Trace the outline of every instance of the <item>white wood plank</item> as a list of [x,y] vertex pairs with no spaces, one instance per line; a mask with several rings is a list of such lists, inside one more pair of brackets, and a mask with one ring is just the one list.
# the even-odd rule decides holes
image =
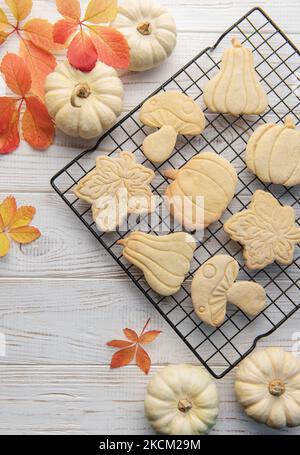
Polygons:
[[[154,434],[144,416],[143,403],[146,387],[149,379],[160,367],[154,367],[150,373],[149,378],[142,374],[134,367],[127,367],[120,370],[111,370],[107,367],[86,366],[70,367],[0,366],[0,401],[1,405],[0,420],[0,429],[3,434],[65,434],[132,435],[136,434],[149,435]],[[231,374],[217,384],[220,397],[220,411],[217,423],[211,433],[212,435],[225,434],[255,435],[260,434],[299,434],[299,428],[276,430],[257,424],[249,419],[235,400],[233,388],[233,375]]]

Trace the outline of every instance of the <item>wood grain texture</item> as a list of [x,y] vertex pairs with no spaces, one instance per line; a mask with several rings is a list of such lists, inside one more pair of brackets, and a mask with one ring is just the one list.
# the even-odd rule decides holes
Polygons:
[[[139,329],[150,315],[152,327],[163,330],[160,341],[148,347],[154,363],[150,376],[167,363],[196,362],[193,355],[108,254],[53,191],[49,182],[50,178],[81,151],[94,144],[68,138],[59,132],[53,146],[44,152],[34,151],[23,142],[16,153],[0,157],[0,199],[11,193],[15,194],[19,204],[32,204],[38,209],[33,224],[41,229],[43,235],[36,243],[21,247],[14,244],[9,255],[0,260],[0,333],[6,337],[6,356],[0,358],[0,434],[152,434],[143,412],[143,399],[148,378],[139,372],[134,365],[114,372],[108,366],[113,351],[103,345],[110,339],[120,337],[122,328],[128,326]],[[125,87],[125,113],[129,111],[201,50],[212,44],[226,28],[258,3],[252,0],[160,0],[174,15],[178,28],[178,44],[172,57],[161,67],[142,74],[121,74]],[[233,372],[218,382],[220,397],[220,417],[212,434],[299,434],[299,430],[291,429],[278,432],[256,424],[247,418],[233,396]],[[296,44],[300,44],[300,11],[299,0],[289,0],[283,4],[282,0],[261,0],[260,4],[291,38]],[[259,348],[275,345],[291,351],[294,333],[299,332],[299,312],[272,335],[259,343]],[[54,0],[34,0],[32,16],[43,17],[53,20],[59,19]],[[13,36],[1,48],[1,55],[18,50],[17,39]],[[245,347],[252,336],[248,335],[240,342]],[[6,93],[5,85],[0,81],[0,94]],[[225,135],[226,141],[231,139],[229,130]],[[61,53],[57,61],[64,59]]]

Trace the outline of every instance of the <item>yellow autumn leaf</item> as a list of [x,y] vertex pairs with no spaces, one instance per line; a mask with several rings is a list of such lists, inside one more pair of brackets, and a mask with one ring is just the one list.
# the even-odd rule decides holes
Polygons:
[[106,23],[110,22],[114,20],[117,14],[118,9],[117,6],[117,0],[90,0],[85,13],[84,21],[86,21],[97,24],[100,23]]
[[6,3],[10,9],[12,13],[17,20],[18,21],[20,21],[24,19],[28,16],[31,11],[32,7],[32,0],[5,0]]
[[8,27],[9,23],[6,15],[2,9],[0,7],[0,31],[3,31]]
[[11,221],[9,226],[10,230],[25,226],[27,226],[32,220],[36,212],[35,208],[31,206],[23,206],[19,208],[18,208],[12,220]]
[[36,228],[31,226],[22,226],[24,227],[14,228],[16,229],[11,229],[9,233],[10,237],[15,241],[21,244],[25,244],[30,243],[40,237],[41,235],[40,231]]
[[7,227],[13,218],[17,210],[16,201],[14,197],[12,196],[8,196],[2,203],[0,206],[0,215],[2,219],[4,227]]
[[2,257],[6,256],[8,252],[10,247],[10,243],[9,239],[5,233],[0,233],[0,257]]

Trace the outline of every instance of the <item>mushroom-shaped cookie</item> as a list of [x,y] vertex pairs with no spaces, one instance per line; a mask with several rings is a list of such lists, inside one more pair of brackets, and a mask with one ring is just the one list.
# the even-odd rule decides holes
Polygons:
[[153,163],[159,164],[168,159],[175,147],[178,134],[189,136],[195,136],[201,134],[205,127],[205,117],[199,105],[191,98],[180,92],[164,92],[156,95],[147,100],[142,107],[140,115],[140,121],[145,125],[155,128],[160,128],[160,130],[148,136],[143,143],[143,151],[146,157]]
[[192,236],[183,232],[179,232],[163,236],[152,235],[140,232],[133,232],[126,238],[117,242],[124,246],[123,254],[126,259],[140,269],[141,269],[149,286],[157,293],[164,296],[169,296],[174,294],[180,290],[180,287],[190,269],[190,266],[196,246],[196,244]]
[[201,320],[210,325],[216,327],[220,326],[225,321],[227,303],[233,304],[250,316],[257,316],[263,309],[266,302],[266,296],[264,288],[256,282],[241,281],[235,282],[239,271],[239,266],[235,259],[227,255],[218,255],[211,258],[200,267],[194,276],[192,283],[191,295],[194,308],[197,315]]

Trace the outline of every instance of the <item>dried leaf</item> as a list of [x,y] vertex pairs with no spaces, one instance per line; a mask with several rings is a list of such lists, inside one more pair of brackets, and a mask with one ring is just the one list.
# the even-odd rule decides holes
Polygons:
[[110,347],[120,348],[124,348],[127,347],[132,346],[132,342],[127,341],[123,340],[113,340],[105,344]]
[[97,62],[98,56],[97,51],[89,35],[82,31],[80,31],[73,39],[70,44],[68,48],[67,56],[69,61],[71,65],[80,70],[84,72],[88,72],[92,70],[95,66]]
[[17,207],[15,198],[12,196],[7,196],[3,201],[0,206],[0,214],[4,228],[8,226],[17,212]]
[[134,343],[138,342],[138,337],[137,333],[133,330],[128,328],[125,328],[123,331],[123,332],[127,338],[131,341],[136,342]]
[[31,206],[20,206],[22,207],[18,208],[8,226],[9,229],[15,229],[20,227],[27,226],[32,220],[36,212],[35,208]]
[[20,55],[26,62],[30,71],[32,79],[31,93],[32,93],[43,99],[45,93],[44,90],[44,82],[47,75],[54,71],[56,65],[56,61],[54,56],[50,53],[35,46],[31,41],[27,40],[21,40],[20,43]]
[[91,33],[91,39],[97,51],[98,59],[110,66],[117,68],[128,68],[130,61],[130,54],[129,47],[127,41],[124,36],[118,31],[112,27],[94,26],[89,26]]
[[40,230],[36,228],[31,226],[22,226],[24,227],[14,228],[16,229],[11,229],[9,233],[10,237],[15,241],[21,244],[25,244],[30,243],[35,240],[41,236]]
[[0,8],[0,31],[2,31],[6,29],[9,25],[9,22],[7,17],[4,11]]
[[7,154],[13,152],[18,146],[20,142],[19,131],[18,132],[19,118],[19,113],[17,109],[15,109],[10,122],[8,130],[4,133],[0,134],[0,154]]
[[145,333],[139,338],[139,343],[142,344],[147,344],[152,342],[157,338],[160,333],[161,335],[161,331],[149,331]]
[[8,252],[10,247],[10,243],[9,239],[5,233],[0,233],[0,257],[2,257],[6,256]]
[[74,19],[78,21],[80,20],[81,14],[80,2],[77,0],[56,0],[56,3],[57,9],[61,15],[65,17]]
[[53,38],[53,26],[48,20],[44,19],[32,19],[25,23],[22,29],[25,33],[25,37],[33,43],[37,47],[47,51],[53,50],[55,48],[55,44]]
[[149,373],[151,366],[151,360],[149,356],[145,350],[140,346],[137,347],[136,358],[136,363],[139,368],[147,375]]
[[133,359],[135,355],[136,348],[137,347],[133,346],[132,347],[126,348],[116,352],[113,356],[111,362],[110,367],[113,368],[119,368],[129,364]]
[[22,129],[24,138],[32,147],[40,149],[44,149],[48,147],[53,143],[54,136],[54,132],[55,132],[53,123],[45,106],[38,98],[30,96],[32,97],[26,97],[26,110],[23,116],[22,123]]
[[76,32],[78,26],[78,22],[70,18],[66,19],[62,19],[55,23],[53,30],[53,38],[55,43],[64,44],[65,44],[70,37]]
[[87,7],[85,15],[84,20],[89,22],[98,24],[99,23],[106,23],[110,22],[114,20],[117,14],[118,9],[117,6],[117,0],[90,0],[90,1]]
[[2,60],[0,69],[4,77],[6,83],[9,88],[15,93],[19,95],[24,96],[30,90],[31,86],[31,76],[27,65],[23,59],[17,55],[11,53],[7,53]]
[[6,133],[9,127],[11,120],[16,108],[16,100],[12,98],[8,97],[0,97],[0,134]]
[[12,13],[17,20],[18,22],[24,19],[28,16],[31,11],[32,7],[32,0],[5,0],[6,3],[10,9]]

